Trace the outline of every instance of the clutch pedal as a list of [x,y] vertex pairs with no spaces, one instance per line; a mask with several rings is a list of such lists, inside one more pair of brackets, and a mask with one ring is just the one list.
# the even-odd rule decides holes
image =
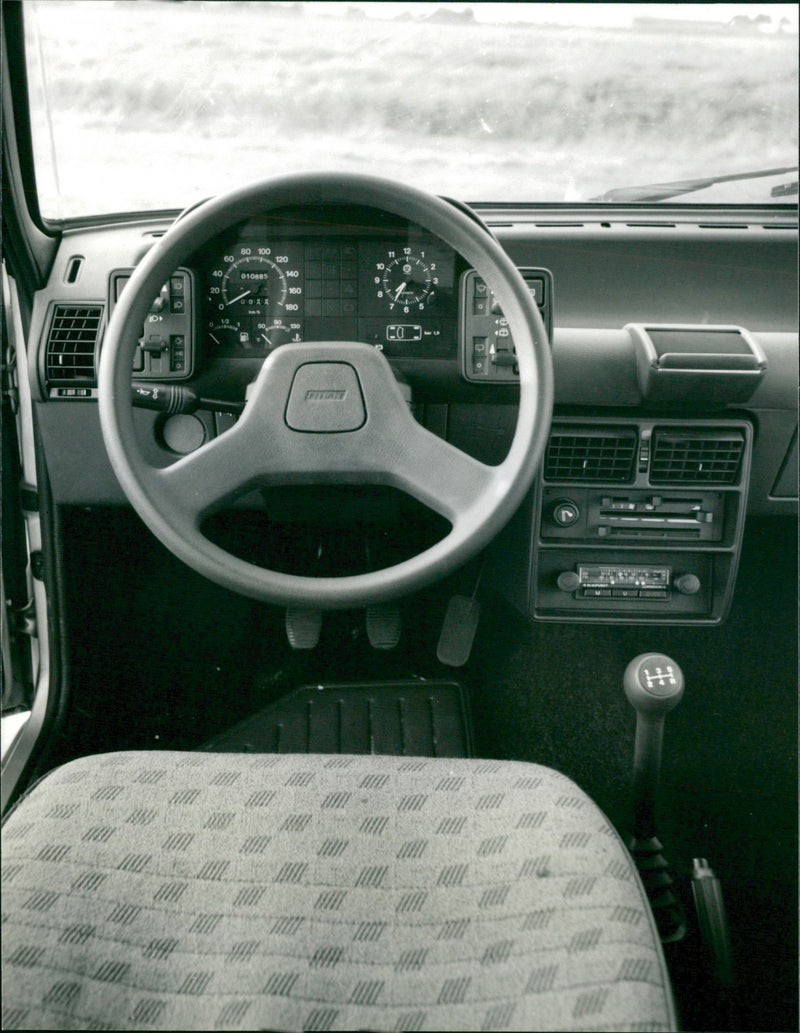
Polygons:
[[288,640],[292,648],[296,650],[311,650],[317,646],[320,636],[322,624],[322,611],[316,610],[293,608],[287,608],[285,618],[285,627]]

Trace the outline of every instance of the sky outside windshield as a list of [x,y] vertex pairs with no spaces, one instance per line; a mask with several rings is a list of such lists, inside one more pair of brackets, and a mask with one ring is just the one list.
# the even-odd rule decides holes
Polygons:
[[[270,3],[28,0],[26,28],[35,148],[42,212],[53,218],[118,210],[176,208],[250,180],[301,170],[339,169],[379,173],[469,201],[584,201],[614,187],[795,163],[797,147],[797,8],[779,4],[596,4]],[[730,199],[769,199],[757,181]]]

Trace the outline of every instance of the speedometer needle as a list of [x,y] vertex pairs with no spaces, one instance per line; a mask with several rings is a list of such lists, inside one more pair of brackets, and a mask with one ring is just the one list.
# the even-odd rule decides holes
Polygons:
[[251,290],[245,290],[244,292],[227,302],[227,307],[237,302],[252,293]]
[[405,290],[407,286],[407,281],[401,284],[398,288],[394,296],[394,302],[397,303],[401,295]]

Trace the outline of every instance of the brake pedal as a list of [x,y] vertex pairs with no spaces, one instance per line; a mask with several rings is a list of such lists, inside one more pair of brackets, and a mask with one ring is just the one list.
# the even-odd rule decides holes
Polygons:
[[288,640],[292,648],[296,650],[311,650],[317,646],[320,636],[322,624],[322,612],[317,610],[294,608],[287,608],[285,618],[285,627]]
[[437,648],[437,658],[440,662],[449,666],[460,667],[467,663],[470,656],[480,617],[480,604],[475,596],[454,595],[449,602],[445,616]]
[[395,648],[399,642],[402,632],[402,621],[399,609],[395,606],[385,605],[374,605],[367,608],[366,613],[366,625],[368,637],[371,645],[374,649],[387,650]]

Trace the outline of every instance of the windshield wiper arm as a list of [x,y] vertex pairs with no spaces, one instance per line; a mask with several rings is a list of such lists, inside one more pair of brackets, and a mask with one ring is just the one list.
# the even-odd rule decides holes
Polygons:
[[781,175],[797,171],[798,165],[717,176],[712,176],[673,182],[616,188],[589,200],[601,202],[654,202],[666,200],[696,191],[702,190],[720,183],[746,180]]

